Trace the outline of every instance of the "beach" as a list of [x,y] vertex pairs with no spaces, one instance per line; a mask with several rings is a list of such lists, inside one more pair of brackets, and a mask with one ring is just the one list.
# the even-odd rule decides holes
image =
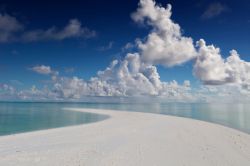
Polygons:
[[237,130],[211,123],[190,119],[157,114],[133,112],[105,110],[97,109],[80,109],[72,108],[71,111],[77,111],[101,114],[111,116],[108,119],[93,123],[31,132],[0,137],[0,165],[7,166],[45,166],[49,165],[58,166],[131,166],[167,166],[165,165],[174,166],[227,166],[231,165],[250,166],[250,135]]

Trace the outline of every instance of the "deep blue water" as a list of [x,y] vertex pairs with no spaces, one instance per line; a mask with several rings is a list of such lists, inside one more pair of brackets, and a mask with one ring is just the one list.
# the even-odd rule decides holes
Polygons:
[[218,104],[196,103],[154,103],[156,104],[148,103],[138,104],[132,103],[127,104],[107,103],[20,103],[2,102],[0,105],[0,135],[3,135],[28,131],[36,130],[59,127],[93,122],[107,118],[107,117],[95,114],[67,111],[62,108],[90,108],[109,109],[127,111],[147,112],[152,113],[163,114],[184,117],[206,121],[226,126],[243,131],[243,132],[250,133],[250,104]]

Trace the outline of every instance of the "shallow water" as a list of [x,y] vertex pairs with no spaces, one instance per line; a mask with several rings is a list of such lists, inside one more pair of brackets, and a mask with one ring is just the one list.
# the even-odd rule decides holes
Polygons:
[[62,110],[60,104],[33,103],[0,103],[0,136],[5,135],[25,132],[59,127],[75,125],[94,122],[106,119],[108,116],[89,113],[85,113],[72,111]]
[[98,103],[26,103],[20,103],[2,102],[0,105],[0,135],[4,135],[29,131],[52,128],[93,122],[105,119],[108,117],[100,115],[63,110],[63,108],[89,108],[108,109],[129,111],[146,112],[184,117],[206,121],[219,124],[240,130],[247,133],[250,133],[250,104],[215,104],[193,103],[174,103],[136,104]]

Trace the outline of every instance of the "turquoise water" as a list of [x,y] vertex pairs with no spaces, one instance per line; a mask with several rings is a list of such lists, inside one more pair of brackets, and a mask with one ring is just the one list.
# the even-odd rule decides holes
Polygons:
[[108,116],[101,115],[89,113],[75,112],[71,111],[63,110],[60,104],[33,103],[0,103],[0,136],[3,135],[26,132],[31,131],[44,129],[55,128],[59,127],[68,126],[94,122],[106,119]]
[[96,103],[4,103],[0,103],[0,135],[4,135],[14,133],[51,128],[94,122],[104,119],[108,117],[98,115],[78,112],[72,112],[62,109],[65,108],[88,108],[109,109],[127,111],[147,112],[152,113],[163,114],[184,117],[206,121],[219,124],[243,131],[243,132],[250,133],[250,104],[216,104],[194,103],[177,103],[135,104]]

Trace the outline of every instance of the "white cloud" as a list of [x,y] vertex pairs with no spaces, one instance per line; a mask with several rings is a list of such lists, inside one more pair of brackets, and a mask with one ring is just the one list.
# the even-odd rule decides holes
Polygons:
[[34,42],[38,41],[57,40],[62,40],[72,38],[88,38],[96,36],[96,32],[85,27],[83,27],[80,21],[76,19],[71,19],[67,25],[61,29],[55,26],[51,27],[45,30],[43,29],[26,30],[28,29],[20,22],[14,17],[7,14],[0,14],[0,42],[4,43],[7,42]]
[[18,80],[10,80],[10,83],[13,85],[23,85],[23,82],[22,82]]
[[129,42],[125,44],[122,48],[122,50],[123,52],[127,50],[130,50],[135,47],[135,45]]
[[228,81],[227,80],[228,75],[225,70],[226,70],[225,64],[223,59],[220,54],[220,49],[213,46],[213,45],[208,46],[207,47],[205,42],[202,38],[198,43],[197,41],[197,45],[199,48],[199,54],[194,65],[194,73],[196,77],[203,81],[204,84],[214,84],[214,85],[218,84],[222,84]]
[[247,62],[241,59],[240,58],[238,54],[235,50],[233,50],[230,52],[230,56],[226,59],[227,71],[227,72],[229,76],[229,80],[238,84],[242,85],[242,88],[246,90],[250,90],[250,62]]
[[193,93],[194,98],[199,99],[201,100],[199,101],[214,103],[230,103],[234,102],[235,103],[249,103],[250,97],[250,92],[243,89],[242,88],[240,85],[236,84],[228,84],[221,86],[207,85],[203,85],[198,89],[196,89],[194,95]]
[[58,95],[45,86],[44,87],[43,89],[38,89],[34,84],[30,89],[26,90],[22,90],[17,92],[16,94],[16,98],[19,99],[24,100],[39,101],[43,100],[41,101],[54,101],[61,100],[56,96]]
[[35,66],[31,68],[31,70],[37,73],[41,74],[48,75],[53,73],[53,71],[52,71],[50,66],[40,65],[36,66]]
[[225,59],[223,59],[220,53],[220,49],[212,45],[207,46],[204,40],[199,40],[201,41],[197,42],[198,46],[198,56],[194,65],[194,72],[195,76],[201,80],[204,84],[210,85],[214,85],[231,84],[240,85],[243,89],[250,90],[250,62],[247,62],[241,59],[240,58],[237,52],[234,50],[231,51],[229,56]]
[[162,96],[166,97],[170,100],[180,100],[191,99],[190,90],[191,90],[189,81],[185,81],[182,86],[175,81],[167,82],[162,82],[155,66],[147,64],[141,61],[139,53],[133,53],[135,54],[128,53],[126,57],[122,61],[115,60],[104,70],[97,73],[96,77],[93,77],[89,80],[83,80],[82,78],[74,77],[62,77],[58,75],[58,73],[49,66],[42,65],[33,67],[32,70],[40,74],[51,75],[51,81],[47,82],[45,87],[42,89],[37,89],[35,85],[30,88],[30,89],[18,91],[8,85],[1,86],[4,91],[0,97],[9,95],[9,98],[27,100],[81,100],[86,97],[107,96],[129,97]]
[[128,54],[123,61],[119,61],[115,60],[103,71],[99,71],[96,77],[91,78],[89,81],[85,81],[82,79],[76,77],[70,78],[66,78],[64,77],[60,78],[55,82],[53,91],[57,93],[61,98],[73,98],[78,99],[84,96],[144,96],[142,95],[151,96],[166,96],[174,99],[178,98],[183,99],[188,97],[187,93],[190,91],[190,85],[188,81],[185,81],[183,85],[179,85],[176,81],[170,82],[161,82],[159,75],[155,66],[144,64],[146,63],[141,62],[139,54]]
[[172,13],[171,10],[171,5],[169,5],[165,8],[158,5],[152,0],[140,0],[139,7],[136,12],[132,14],[133,20],[140,23],[145,23],[153,27],[152,31],[147,37],[145,42],[141,41],[138,42],[138,46],[141,51],[142,56],[142,60],[148,63],[158,65],[156,64],[160,64],[169,67],[182,64],[196,57],[196,52],[194,47],[192,38],[182,36],[180,26],[172,21],[171,18]]
[[209,19],[217,16],[224,12],[225,12],[229,9],[228,8],[227,6],[222,4],[219,2],[213,2],[215,3],[211,3],[202,15],[201,17],[204,19]]
[[39,74],[47,75],[51,76],[51,80],[54,81],[56,81],[58,78],[59,72],[54,70],[52,70],[50,66],[42,65],[38,65],[33,67],[29,70],[31,70]]

